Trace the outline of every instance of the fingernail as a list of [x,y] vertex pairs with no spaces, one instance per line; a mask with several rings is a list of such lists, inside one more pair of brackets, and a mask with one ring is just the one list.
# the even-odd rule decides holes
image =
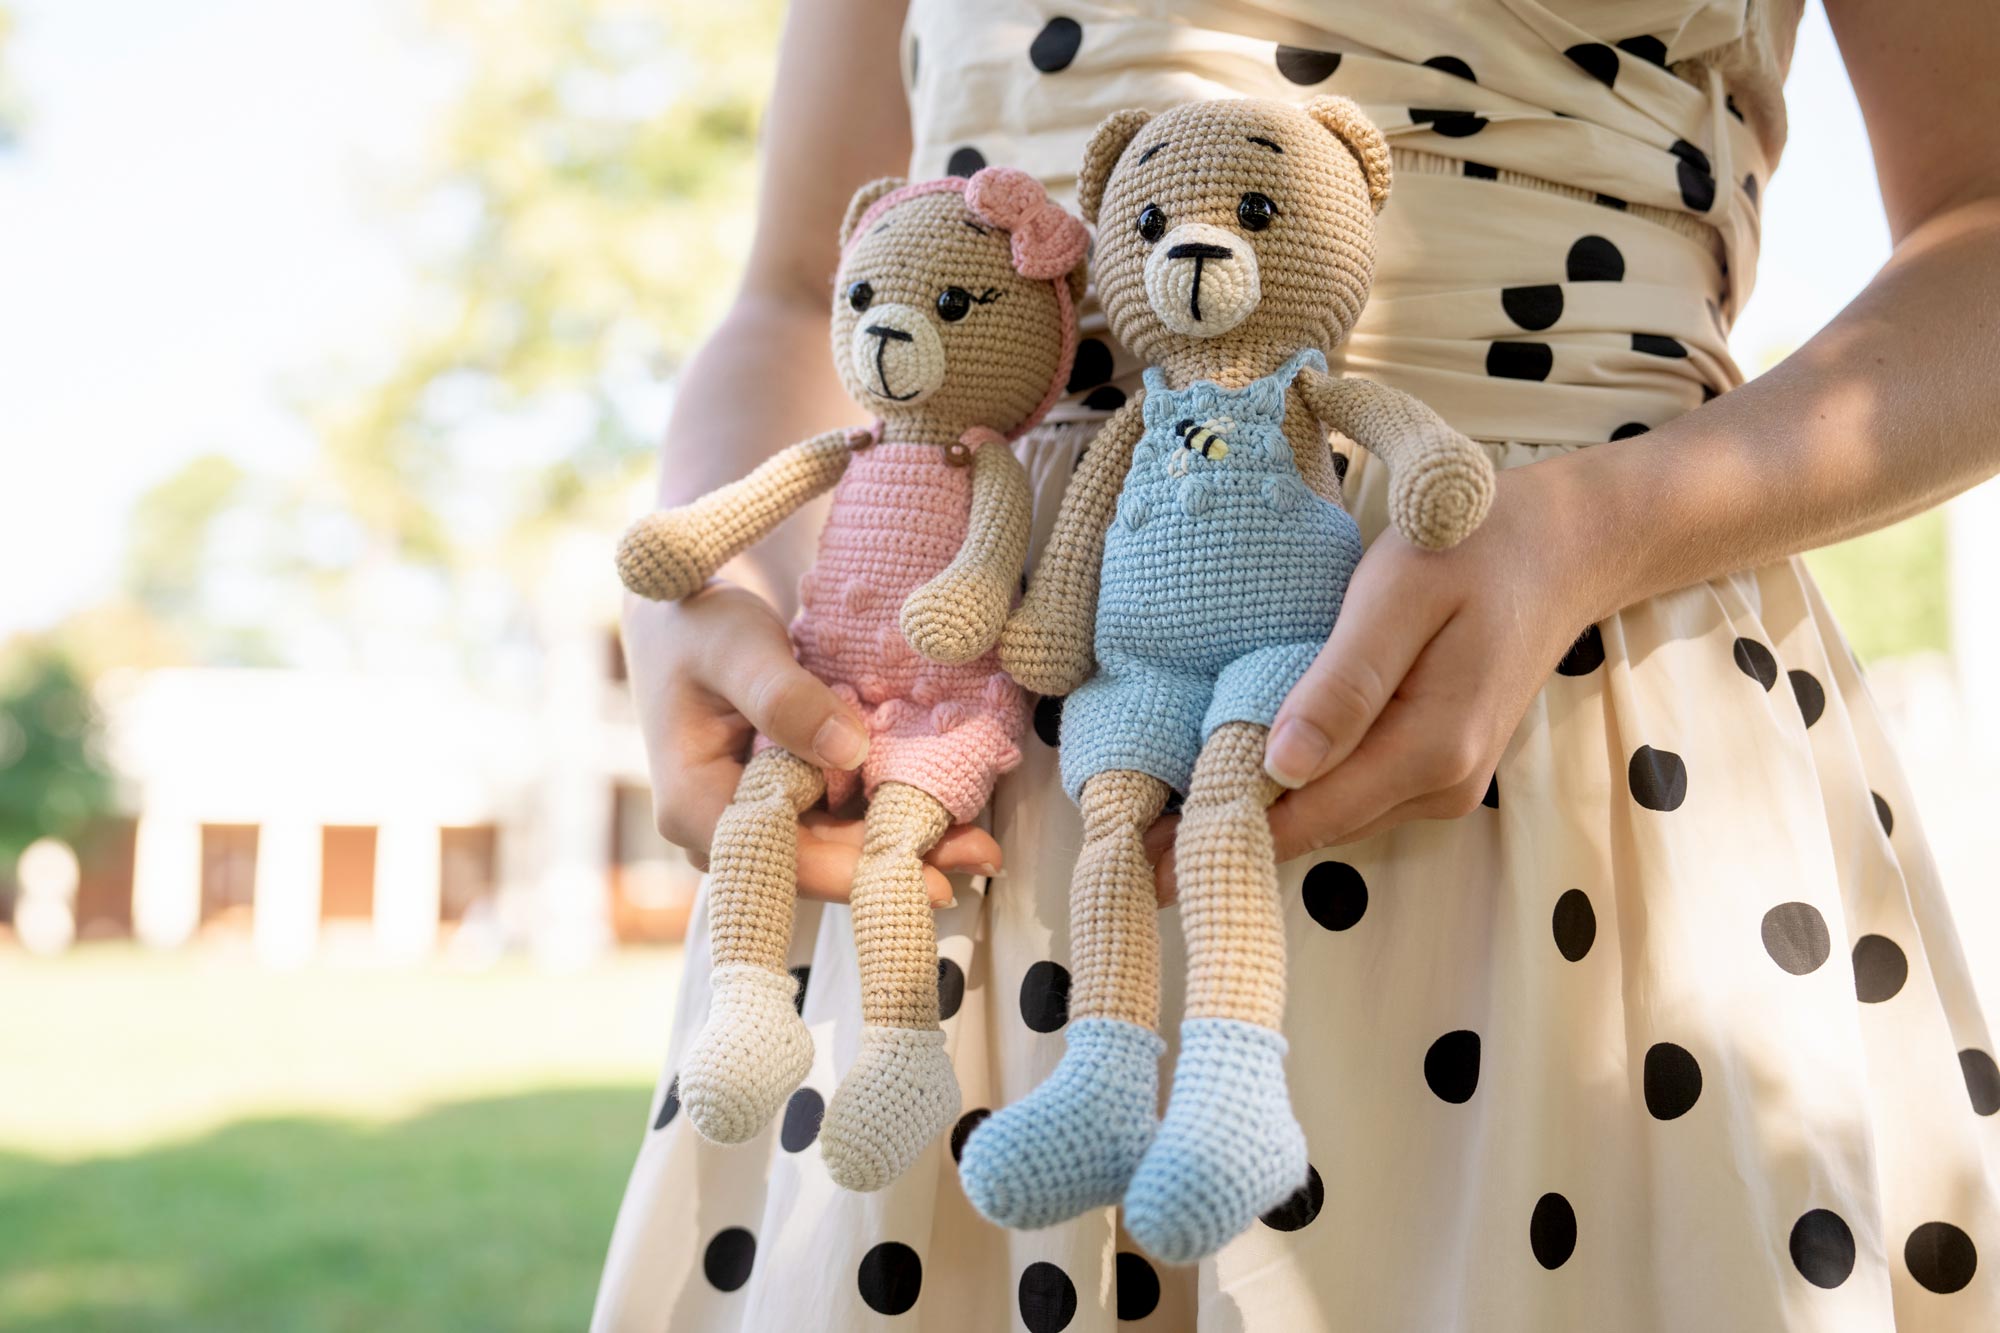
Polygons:
[[1322,731],[1311,723],[1294,717],[1283,722],[1273,734],[1267,746],[1265,769],[1270,777],[1288,789],[1297,789],[1313,778],[1330,750],[1330,743]]
[[957,906],[955,896],[951,896],[943,899],[934,901],[933,905],[935,910],[941,911],[953,908]]
[[816,757],[825,765],[844,770],[856,768],[866,756],[868,744],[867,735],[860,726],[844,715],[837,714],[828,718],[815,735],[813,746]]
[[988,878],[996,877],[999,873],[999,866],[989,862],[983,862],[974,867],[974,872]]

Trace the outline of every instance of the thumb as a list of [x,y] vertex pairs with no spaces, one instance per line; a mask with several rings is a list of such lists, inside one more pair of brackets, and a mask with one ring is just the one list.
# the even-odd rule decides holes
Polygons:
[[831,768],[849,770],[858,767],[868,753],[867,730],[830,687],[799,665],[780,629],[773,636],[735,645],[709,684],[753,725],[757,731],[788,751]]

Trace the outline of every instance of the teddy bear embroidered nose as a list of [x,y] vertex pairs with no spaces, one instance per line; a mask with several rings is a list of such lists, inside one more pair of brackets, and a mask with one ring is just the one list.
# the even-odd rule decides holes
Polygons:
[[944,383],[946,367],[943,344],[931,321],[912,306],[894,304],[873,305],[851,335],[850,360],[854,378],[876,399],[899,404],[915,404],[927,398]]
[[1201,337],[1213,337],[1236,327],[1256,309],[1261,295],[1256,252],[1248,242],[1217,226],[1188,222],[1171,230],[1146,259],[1144,275],[1149,302],[1160,320],[1174,332]]

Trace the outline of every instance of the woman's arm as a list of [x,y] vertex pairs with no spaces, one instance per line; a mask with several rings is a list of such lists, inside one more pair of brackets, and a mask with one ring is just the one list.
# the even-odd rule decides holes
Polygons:
[[1477,804],[1507,740],[1560,654],[1585,625],[1645,597],[1877,528],[1933,505],[2000,469],[2000,137],[1990,129],[2000,117],[2000,24],[1983,0],[1940,0],[1912,7],[1885,0],[1827,0],[1869,126],[1896,251],[1866,289],[1810,343],[1759,379],[1639,438],[1603,445],[1502,474],[1489,522],[1456,549],[1427,553],[1388,533],[1364,557],[1329,645],[1280,713],[1266,758],[1271,774],[1295,789],[1272,812],[1282,856],[1353,839],[1407,819],[1461,815]]
[[[898,70],[904,0],[803,0],[787,16],[772,99],[764,121],[763,166],[753,243],[742,287],[726,318],[679,374],[658,491],[663,505],[680,505],[745,475],[782,445],[865,419],[841,388],[829,354],[830,282],[837,265],[837,234],[848,199],[864,182],[905,170],[911,138]],[[703,862],[717,819],[734,792],[751,732],[760,731],[795,753],[846,769],[858,765],[866,752],[866,734],[830,690],[796,663],[780,617],[765,596],[719,582],[681,603],[626,598],[623,630],[632,689],[648,754],[660,833]],[[858,831],[820,823],[801,838],[800,890],[812,896],[844,898],[858,852]],[[789,522],[731,569],[783,601],[810,558],[811,532]],[[953,870],[999,862],[998,846],[977,830],[949,833],[930,859]],[[935,872],[927,877],[934,898],[948,897],[949,884]]]

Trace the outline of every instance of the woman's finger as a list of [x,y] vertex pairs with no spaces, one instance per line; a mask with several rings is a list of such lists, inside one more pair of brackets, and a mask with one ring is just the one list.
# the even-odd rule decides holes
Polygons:
[[[1002,867],[1003,857],[999,845],[989,832],[974,825],[955,825],[948,829],[924,859],[948,874],[994,874]],[[801,817],[801,824],[810,836],[859,848],[865,838],[865,823],[861,820],[834,816],[816,808]]]
[[[1413,601],[1409,580],[1366,576],[1369,566],[1365,558],[1347,593],[1331,635],[1277,714],[1267,746],[1265,768],[1273,779],[1294,790],[1325,775],[1352,754],[1387,705],[1408,671],[1446,618],[1429,611],[1420,592]],[[1376,570],[1399,566],[1378,564]]]
[[[782,625],[759,603],[746,615],[718,616],[717,632],[709,636],[698,669],[702,684],[741,713],[758,732],[789,752],[832,768],[850,770],[860,766],[869,748],[866,730],[830,687],[799,665]],[[697,608],[704,596],[740,597],[738,590],[718,589],[695,598]]]
[[1155,867],[1155,888],[1158,905],[1163,908],[1170,906],[1177,900],[1174,849],[1179,820],[1179,815],[1170,815],[1156,821],[1143,836],[1143,844],[1146,856]]
[[[859,847],[838,841],[826,841],[802,834],[798,854],[798,891],[801,897],[827,902],[844,903],[850,900],[853,879],[860,855]],[[927,864],[923,868],[926,893],[933,907],[946,905],[953,900],[952,885],[941,871]]]
[[1283,795],[1272,808],[1272,827],[1280,861],[1338,842],[1404,803],[1460,785],[1478,763],[1469,740],[1460,734],[1457,719],[1434,708],[1398,706],[1389,708],[1345,762],[1307,787]]

